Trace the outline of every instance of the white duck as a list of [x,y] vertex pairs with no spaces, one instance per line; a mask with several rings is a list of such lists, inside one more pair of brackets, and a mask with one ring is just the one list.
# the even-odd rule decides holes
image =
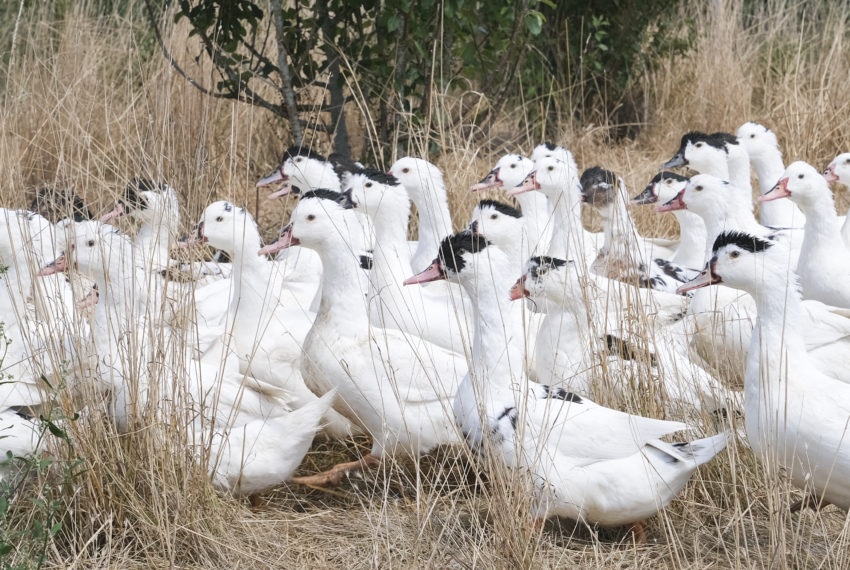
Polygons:
[[685,288],[691,289],[720,282],[747,291],[755,300],[758,307],[758,323],[753,333],[747,362],[745,386],[745,423],[748,441],[758,457],[775,473],[784,470],[796,486],[814,494],[818,503],[828,502],[845,509],[850,508],[850,444],[847,440],[847,426],[850,421],[850,386],[818,371],[813,358],[807,353],[803,337],[811,330],[803,323],[801,304],[795,274],[787,269],[787,253],[782,246],[756,236],[735,232],[725,232],[715,240],[710,263],[703,275]]
[[698,269],[684,267],[660,257],[651,255],[654,251],[653,244],[641,237],[627,208],[628,196],[624,181],[612,172],[598,167],[591,167],[581,175],[582,201],[597,210],[601,215],[605,240],[602,248],[591,266],[591,270],[603,276],[628,282],[642,287],[674,293],[679,284],[691,280],[699,273]]
[[827,182],[815,168],[805,162],[798,161],[789,165],[776,185],[771,191],[761,196],[761,200],[767,202],[786,197],[797,204],[806,216],[804,238],[796,271],[799,276],[803,298],[817,300],[837,307],[850,308],[850,253],[841,236],[841,225],[837,216],[833,197]]
[[581,197],[578,172],[573,161],[569,162],[550,156],[539,159],[535,164],[535,169],[524,179],[520,185],[509,190],[508,195],[516,196],[522,193],[537,190],[546,196],[552,209],[553,227],[552,237],[547,255],[564,259],[574,257],[586,260],[588,264],[594,260],[604,240],[603,234],[590,232],[584,229],[581,220]]
[[[829,182],[838,182],[850,190],[850,153],[842,153],[837,156],[829,165],[824,173],[825,179]],[[844,219],[841,231],[843,241],[847,247],[850,247],[850,209]]]
[[520,348],[504,325],[502,315],[509,311],[510,265],[506,256],[482,236],[465,231],[444,240],[439,256],[427,270],[407,282],[425,282],[437,279],[458,279],[473,301],[476,326],[471,369],[459,389],[454,404],[455,417],[469,445],[480,452],[492,452],[509,466],[529,475],[532,485],[532,515],[538,523],[550,516],[566,516],[591,524],[610,526],[632,524],[636,535],[643,535],[640,522],[664,508],[685,485],[698,466],[712,459],[725,445],[725,434],[688,443],[669,444],[657,438],[688,428],[685,424],[635,416],[600,406],[572,392],[528,381],[522,373]]
[[[292,193],[297,196],[310,191],[322,189],[341,193],[344,189],[343,178],[330,160],[309,148],[293,145],[285,151],[281,163],[274,172],[256,183],[257,188],[281,184],[280,189],[268,195],[267,199],[275,199]],[[321,280],[321,265],[318,255],[308,248],[295,247],[281,250],[277,257],[282,261],[287,261],[301,281],[311,277],[316,279],[317,291]],[[358,231],[365,235],[366,250],[371,249],[374,231],[369,220],[365,215],[357,213]],[[316,298],[316,302],[310,309],[317,310],[320,297],[320,290]],[[359,236],[356,241],[363,241]]]
[[235,492],[250,493],[284,482],[301,461],[333,396],[321,399],[290,413],[280,400],[281,392],[254,379],[187,358],[169,343],[168,332],[145,317],[146,304],[143,271],[136,267],[130,242],[110,226],[90,222],[76,225],[66,240],[64,253],[42,271],[49,274],[76,267],[93,275],[100,293],[93,324],[92,383],[106,393],[108,408],[120,431],[126,431],[149,415],[155,421],[169,421],[176,415],[192,427],[197,438],[211,446],[208,468],[215,483]]
[[[544,252],[548,249],[552,233],[551,213],[546,196],[539,192],[525,192],[515,196],[521,210],[524,225],[523,242],[523,247],[527,257],[536,251]],[[532,160],[518,154],[508,154],[499,159],[489,174],[478,183],[470,186],[470,191],[481,191],[493,189],[501,189],[506,191],[519,185],[523,180],[534,168],[534,164]]]
[[[256,254],[262,245],[258,228],[249,212],[225,201],[211,203],[204,211],[198,225],[198,234],[202,241],[227,253],[232,260],[233,270],[230,280],[229,311],[225,326],[225,342],[234,348],[239,362],[239,371],[273,386],[281,387],[288,394],[287,403],[295,408],[300,408],[316,400],[317,396],[307,388],[300,373],[302,349],[306,336],[313,324],[315,314],[308,310],[316,291],[311,283],[303,284],[291,280],[286,262],[275,262]],[[334,437],[346,437],[352,433],[351,424],[332,409],[327,415],[326,433]]]
[[382,327],[396,329],[418,337],[459,354],[463,354],[472,327],[464,315],[460,292],[447,288],[407,288],[402,286],[404,279],[413,273],[410,251],[407,240],[407,223],[410,213],[410,201],[407,192],[394,176],[376,170],[368,169],[349,176],[349,188],[346,192],[350,197],[355,210],[365,213],[370,219],[375,230],[372,264],[369,274],[370,286],[370,313]]
[[[561,311],[549,311],[539,334],[535,362],[538,378],[552,384],[562,384],[583,394],[591,393],[591,385],[606,393],[610,390],[609,380],[616,378],[653,377],[665,393],[664,401],[671,400],[680,411],[713,411],[727,407],[727,391],[704,370],[694,363],[673,331],[656,323],[651,315],[646,315],[646,330],[639,330],[630,322],[628,308],[609,302],[604,292],[591,281],[581,282],[575,263],[548,257],[532,257],[525,272],[511,291],[511,298],[528,297],[547,300],[550,306],[559,307]],[[630,302],[636,305],[643,301],[635,296]],[[603,378],[607,379],[602,386],[597,383]]]
[[416,208],[418,216],[418,241],[411,262],[414,268],[424,267],[433,259],[443,237],[453,232],[451,215],[449,209],[446,189],[442,173],[437,166],[420,158],[405,157],[395,161],[388,173],[395,176],[407,191]]
[[751,213],[754,209],[750,176],[749,158],[746,151],[735,136],[728,133],[719,132],[710,134],[693,131],[683,135],[678,152],[661,168],[672,168],[687,166],[701,174],[710,174],[720,179],[730,181],[737,191],[735,195],[741,207]]
[[[694,213],[687,210],[677,210],[673,212],[679,225],[680,235],[679,243],[670,261],[686,267],[699,268],[703,266],[704,262],[706,235],[705,225],[702,219]],[[643,191],[632,199],[631,204],[645,204],[664,203],[673,199],[687,184],[688,178],[670,171],[662,171],[655,175]]]
[[277,242],[269,247],[281,249],[296,244],[315,249],[320,255],[324,269],[322,277],[322,299],[316,321],[305,342],[302,370],[306,384],[319,394],[334,387],[337,391],[337,410],[357,424],[364,426],[373,438],[371,452],[360,460],[341,464],[323,473],[297,479],[301,483],[320,486],[338,484],[347,471],[377,466],[383,456],[404,455],[417,457],[440,445],[460,441],[449,411],[450,404],[467,367],[465,359],[435,345],[393,329],[379,327],[371,322],[364,293],[368,287],[356,253],[362,243],[349,243],[345,235],[356,221],[347,198],[328,192],[312,192],[304,194]]
[[[747,152],[750,162],[758,177],[760,194],[764,195],[771,190],[782,175],[785,168],[776,135],[769,128],[757,123],[749,122],[742,125],[736,133],[739,142]],[[761,203],[760,210],[760,221],[763,225],[778,228],[803,227],[805,223],[805,216],[793,202],[788,201],[772,202]]]

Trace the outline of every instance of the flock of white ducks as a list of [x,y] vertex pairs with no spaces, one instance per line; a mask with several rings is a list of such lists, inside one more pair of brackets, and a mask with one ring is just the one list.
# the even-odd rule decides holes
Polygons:
[[[30,211],[1,211],[0,255],[7,266],[0,301],[6,337],[12,339],[2,370],[15,381],[0,385],[1,451],[33,453],[39,440],[38,410],[47,403],[59,358],[68,391],[95,388],[79,411],[84,421],[105,413],[120,433],[179,416],[197,433],[197,459],[219,488],[247,495],[290,481],[320,488],[338,484],[352,471],[372,469],[388,458],[419,457],[439,446],[463,444],[530,478],[534,520],[563,515],[594,525],[630,525],[640,535],[640,523],[670,503],[696,470],[725,448],[729,431],[672,444],[660,438],[721,423],[728,413],[744,413],[747,443],[770,469],[784,472],[817,503],[850,508],[850,449],[842,440],[850,414],[850,256],[848,223],[837,215],[828,182],[850,183],[850,153],[838,156],[823,174],[801,161],[785,167],[773,132],[748,122],[736,134],[687,132],[666,168],[689,167],[693,177],[663,170],[631,200],[622,176],[595,166],[581,173],[568,149],[546,143],[528,157],[506,154],[472,191],[494,191],[515,197],[520,210],[500,200],[481,199],[461,232],[453,227],[444,177],[436,166],[416,157],[401,158],[385,173],[345,159],[294,147],[258,186],[280,185],[270,198],[296,194],[299,201],[275,243],[263,246],[257,224],[247,210],[224,200],[208,205],[188,238],[178,241],[179,205],[172,187],[134,179],[114,209],[95,222],[79,199],[58,205],[50,193],[40,194]],[[366,433],[373,440],[369,454],[316,474],[292,478],[316,434],[331,439]],[[673,211],[682,230],[678,242],[639,235],[628,205],[656,204],[658,212]],[[171,260],[175,250],[200,243],[226,254],[227,261],[180,263]],[[582,203],[601,214],[603,232],[590,232],[581,222]],[[659,419],[621,410],[637,399],[649,400]],[[133,240],[111,224],[123,216],[142,224]],[[749,166],[759,179],[760,220],[755,219]],[[412,205],[418,214],[418,240],[407,241]],[[174,280],[175,266],[192,274],[190,281]],[[64,207],[64,219],[44,219],[59,205]],[[743,395],[728,380],[742,379]]]

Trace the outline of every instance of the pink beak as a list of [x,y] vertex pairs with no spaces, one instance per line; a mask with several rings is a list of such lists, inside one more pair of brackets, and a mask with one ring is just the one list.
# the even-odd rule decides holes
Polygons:
[[531,295],[524,286],[528,275],[524,275],[519,278],[510,290],[510,298],[512,301],[520,299],[525,297],[529,297]]
[[499,169],[497,168],[491,171],[486,177],[479,182],[470,186],[469,190],[473,192],[478,191],[482,191],[500,187],[503,183],[499,178]]
[[40,269],[37,275],[42,276],[47,276],[64,272],[68,269],[67,259],[64,253],[63,253],[52,262]]
[[277,241],[260,249],[257,255],[263,255],[275,253],[293,246],[300,245],[300,241],[292,235],[292,226],[288,224],[282,231]]
[[107,223],[114,219],[119,217],[124,214],[124,209],[122,204],[117,204],[114,209],[101,217],[99,221],[102,223]]
[[677,288],[676,292],[680,294],[715,284],[722,283],[722,279],[715,273],[716,260],[712,260],[703,272],[702,272],[694,279],[684,284]]
[[282,171],[282,165],[272,173],[268,176],[258,181],[255,185],[257,188],[266,186],[280,182],[285,182],[288,178]]
[[759,200],[763,202],[771,201],[783,198],[790,197],[791,193],[787,187],[789,180],[787,177],[779,180],[777,184],[768,192],[760,196],[759,195]]
[[85,298],[80,301],[76,303],[76,308],[80,310],[95,306],[99,300],[99,292],[93,289]]
[[683,189],[671,200],[663,204],[656,207],[656,212],[664,212],[680,210],[687,209],[687,206],[684,201],[683,198],[685,190]]
[[823,176],[827,182],[836,182],[840,179],[837,176],[834,171],[834,165],[832,164],[824,171]]
[[197,227],[197,231],[175,244],[174,249],[183,249],[208,242],[208,238],[203,233],[204,222],[202,220]]
[[530,191],[540,190],[542,188],[536,179],[536,170],[534,170],[525,178],[521,184],[508,190],[506,194],[513,196]]
[[423,271],[407,279],[403,283],[403,285],[420,284],[446,279],[446,277],[439,260],[435,259],[430,266]]

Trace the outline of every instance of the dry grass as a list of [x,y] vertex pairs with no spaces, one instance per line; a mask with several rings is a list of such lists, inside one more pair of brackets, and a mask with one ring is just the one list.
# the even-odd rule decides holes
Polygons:
[[[568,521],[549,521],[542,533],[529,528],[521,481],[461,449],[446,450],[415,465],[393,465],[375,478],[356,479],[332,493],[283,488],[263,495],[259,508],[216,492],[188,456],[183,435],[175,428],[152,428],[121,437],[100,421],[72,423],[73,457],[83,457],[87,469],[70,489],[56,488],[54,468],[32,481],[14,507],[10,524],[26,529],[41,514],[24,497],[52,497],[67,507],[63,528],[49,546],[47,565],[59,567],[563,567],[850,567],[850,534],[846,514],[833,508],[791,516],[785,507],[799,495],[776,474],[766,473],[740,440],[703,469],[666,511],[650,521],[649,543],[635,546],[625,529],[589,529]],[[173,73],[152,43],[138,43],[144,23],[138,6],[127,15],[101,14],[85,3],[71,8],[57,21],[52,8],[26,2],[19,17],[5,18],[3,36],[11,48],[0,114],[0,205],[22,208],[31,189],[44,185],[72,186],[99,211],[107,209],[129,178],[141,174],[168,180],[180,192],[184,227],[191,226],[205,204],[222,196],[255,209],[254,181],[273,167],[288,141],[285,128],[263,111],[202,96]],[[733,131],[748,119],[762,122],[777,131],[787,160],[804,159],[821,168],[850,144],[850,48],[846,45],[848,5],[772,0],[745,18],[737,3],[684,1],[675,19],[694,46],[686,55],[665,60],[640,83],[648,102],[645,125],[636,141],[611,142],[607,125],[577,125],[567,117],[554,124],[528,126],[522,109],[508,110],[486,141],[471,138],[476,128],[451,121],[459,105],[475,104],[475,94],[434,93],[434,129],[416,136],[407,153],[422,156],[429,140],[437,140],[445,151],[436,161],[446,174],[456,225],[464,225],[475,200],[464,189],[485,174],[503,151],[529,151],[541,134],[572,149],[580,166],[602,165],[620,173],[635,192],[673,152],[686,129]],[[316,443],[301,469],[308,473],[354,455],[366,442]],[[641,230],[652,235],[675,235],[672,220],[643,209],[635,211]],[[284,221],[291,204],[261,201],[261,227],[268,236]],[[191,52],[184,29],[176,27],[168,40],[178,55]],[[9,563],[27,565],[26,553],[14,549]],[[351,120],[366,134],[367,115]],[[328,151],[327,141],[315,139],[315,147]]]

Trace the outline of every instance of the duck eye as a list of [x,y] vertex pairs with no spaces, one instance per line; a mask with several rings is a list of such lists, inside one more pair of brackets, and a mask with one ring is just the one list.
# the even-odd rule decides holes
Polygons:
[[731,253],[730,251],[729,257],[735,259],[733,258],[737,258],[740,256],[740,252],[738,251],[732,251]]
[[703,190],[703,186],[701,185],[699,185],[695,187],[695,190],[698,191],[698,192]]
[[698,143],[696,143],[695,146],[697,148],[702,148],[702,147],[704,143],[700,142]]
[[844,163],[846,164],[850,164],[850,158],[849,158],[845,160]]
[[295,163],[303,161],[303,158],[301,157],[296,157],[294,160]]
[[548,171],[552,171],[554,170],[554,166],[549,166],[547,169]]
[[373,185],[371,182],[367,182],[363,185],[367,188],[371,188]]
[[92,239],[90,240],[88,240],[86,244],[88,247],[92,247],[95,245],[95,241]]
[[490,217],[491,220],[494,220],[498,218],[498,215],[496,214],[492,214]]
[[756,135],[754,133],[750,135],[751,140],[753,137],[754,139]]
[[219,216],[216,218],[216,222],[223,222],[223,216]]
[[510,168],[514,169],[512,168],[516,168],[516,164],[514,164],[516,163],[512,164],[511,163]]
[[409,173],[410,168],[403,168],[402,171],[402,173],[406,173],[405,174]]
[[314,221],[316,218],[316,216],[312,214],[310,214],[306,216],[307,221]]
[[671,185],[672,183],[672,179],[668,179],[666,180],[665,181],[665,182],[667,185]]
[[797,176],[798,179],[803,179],[804,177],[804,173],[803,175],[802,173]]

